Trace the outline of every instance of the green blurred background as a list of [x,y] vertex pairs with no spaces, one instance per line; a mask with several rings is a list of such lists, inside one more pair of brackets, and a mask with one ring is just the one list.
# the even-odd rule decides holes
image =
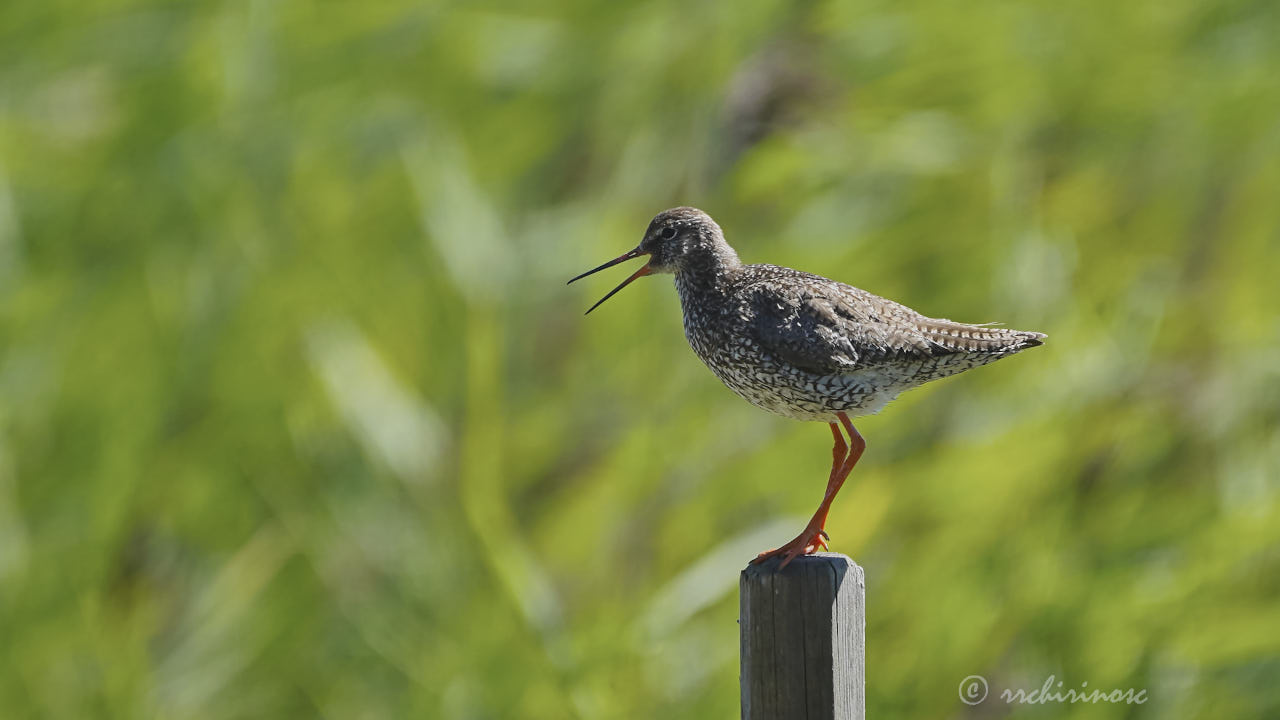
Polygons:
[[[669,278],[642,280],[584,320],[582,311],[629,272],[621,268],[567,288],[565,279],[635,246],[652,214],[674,204],[698,205],[717,218],[743,258],[817,271],[940,316],[1048,332],[1048,346],[909,394],[860,426],[870,447],[831,515],[833,546],[867,568],[868,717],[1280,718],[1280,484],[1280,7],[1272,2],[745,2],[550,3],[18,2],[0,7],[0,718],[728,718],[737,717],[737,572],[754,553],[791,538],[820,498],[830,454],[827,428],[766,415],[726,391],[686,347]],[[994,698],[999,688],[1038,688],[1051,674],[1071,687],[1147,689],[1146,706],[1013,706]],[[988,677],[994,697],[971,709],[956,688],[971,673]]]

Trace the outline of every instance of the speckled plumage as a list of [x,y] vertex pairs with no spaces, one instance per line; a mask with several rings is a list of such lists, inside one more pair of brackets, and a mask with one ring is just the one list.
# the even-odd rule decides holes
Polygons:
[[793,419],[832,422],[837,411],[856,416],[874,413],[905,390],[976,367],[1042,343],[1044,334],[928,318],[907,307],[852,286],[811,274],[769,264],[742,264],[711,217],[693,208],[674,208],[656,216],[645,239],[673,226],[690,235],[693,246],[676,261],[655,255],[656,271],[671,270],[682,304],[686,337],[696,354],[733,391],[756,406]]

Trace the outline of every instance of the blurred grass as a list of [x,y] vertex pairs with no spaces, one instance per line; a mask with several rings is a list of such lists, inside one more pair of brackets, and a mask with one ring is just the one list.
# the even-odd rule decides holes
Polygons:
[[818,500],[828,448],[825,429],[763,415],[725,391],[684,346],[675,294],[664,280],[639,283],[584,321],[580,314],[615,278],[564,288],[564,279],[634,246],[652,213],[678,203],[711,211],[744,258],[818,271],[938,315],[1049,332],[1046,348],[908,395],[860,425],[870,448],[830,518],[834,544],[868,568],[868,712],[877,718],[1004,715],[993,701],[973,710],[957,702],[960,679],[982,673],[994,688],[1036,688],[1051,674],[1071,686],[1148,688],[1145,706],[1012,706],[1010,717],[1258,718],[1280,714],[1280,434],[1280,211],[1278,7],[1266,2],[789,3],[313,4],[286,1],[222,3],[20,2],[0,6],[0,697],[6,717],[704,718],[737,716],[736,573],[753,552],[786,539]]

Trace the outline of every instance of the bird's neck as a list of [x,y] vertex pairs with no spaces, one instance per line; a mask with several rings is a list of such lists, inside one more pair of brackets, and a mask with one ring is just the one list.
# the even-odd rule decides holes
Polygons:
[[675,283],[687,313],[692,308],[701,307],[705,308],[728,295],[730,286],[743,265],[734,251],[727,246],[693,257],[687,258],[675,272]]

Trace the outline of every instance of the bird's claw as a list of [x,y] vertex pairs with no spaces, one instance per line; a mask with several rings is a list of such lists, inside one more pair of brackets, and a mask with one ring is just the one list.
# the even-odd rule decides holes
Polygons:
[[751,563],[758,564],[776,556],[784,556],[778,570],[784,569],[792,560],[801,555],[809,555],[829,548],[829,536],[823,529],[811,530],[807,529],[791,541],[778,548],[760,553]]

